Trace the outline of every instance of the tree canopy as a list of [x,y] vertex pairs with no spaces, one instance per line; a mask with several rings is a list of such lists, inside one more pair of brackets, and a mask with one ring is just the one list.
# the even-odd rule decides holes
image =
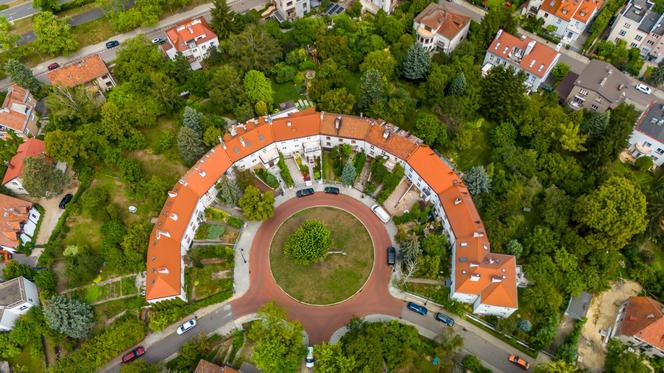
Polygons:
[[300,366],[305,354],[305,349],[303,343],[303,328],[299,321],[291,321],[286,318],[286,310],[279,307],[274,301],[263,305],[257,312],[257,321],[253,323],[249,331],[249,338],[256,342],[252,357],[258,368],[267,373],[275,373],[296,371]]
[[91,307],[87,304],[73,298],[68,298],[61,295],[57,295],[49,300],[44,309],[44,314],[47,324],[53,329],[70,337],[79,339],[87,337],[94,323],[94,314]]
[[295,261],[302,264],[310,264],[324,259],[332,243],[331,233],[325,224],[317,220],[307,220],[301,224],[299,228],[289,235],[284,245],[284,252]]

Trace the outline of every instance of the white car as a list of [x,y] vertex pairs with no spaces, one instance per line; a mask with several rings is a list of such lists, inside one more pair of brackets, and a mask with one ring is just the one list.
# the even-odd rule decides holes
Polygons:
[[307,352],[308,350],[307,356],[305,360],[305,364],[307,368],[313,368],[314,366],[314,362],[313,351],[314,351],[313,347],[309,346],[308,348],[307,346]]
[[178,335],[181,335],[190,330],[194,328],[197,324],[197,323],[195,319],[191,319],[178,327],[176,331]]
[[644,84],[640,83],[638,84],[637,84],[635,88],[639,91],[646,94],[650,94],[652,93],[652,89],[648,86]]
[[166,40],[160,37],[159,37],[152,39],[152,44],[160,45],[161,44],[165,43]]

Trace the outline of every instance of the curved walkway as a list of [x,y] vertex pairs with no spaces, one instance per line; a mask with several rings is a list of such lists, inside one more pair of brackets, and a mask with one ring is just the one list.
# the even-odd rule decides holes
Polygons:
[[[329,340],[333,333],[344,325],[354,316],[361,317],[372,314],[383,314],[399,318],[404,302],[390,295],[388,290],[391,269],[386,263],[386,248],[392,243],[384,226],[367,206],[351,197],[343,195],[332,195],[319,192],[307,197],[291,199],[278,206],[273,217],[263,223],[256,233],[252,243],[249,268],[250,278],[250,289],[239,298],[231,302],[234,319],[255,313],[262,304],[273,300],[287,309],[289,318],[299,320],[308,334],[310,343],[315,344]],[[281,223],[297,211],[313,206],[334,206],[345,210],[353,214],[365,224],[374,243],[374,263],[372,273],[360,292],[343,302],[328,306],[315,306],[303,304],[293,299],[280,289],[273,279],[269,266],[269,251],[272,238]]]

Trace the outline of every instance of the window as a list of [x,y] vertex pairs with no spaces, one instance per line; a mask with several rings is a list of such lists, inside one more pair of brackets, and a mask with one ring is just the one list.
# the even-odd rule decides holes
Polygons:
[[640,41],[642,40],[642,36],[641,35],[637,35],[636,37],[635,35],[635,41]]
[[589,92],[585,89],[580,89],[579,92],[582,95],[587,96]]
[[624,26],[627,30],[628,29],[630,28],[630,24],[629,23],[625,23]]
[[22,311],[28,309],[28,306],[26,305],[24,305],[20,307],[19,310],[20,311]]
[[293,4],[293,2],[291,1],[289,2],[287,2],[286,5],[287,7],[291,7]]
[[652,144],[646,141],[644,141],[643,144],[644,147],[651,147],[652,145]]
[[650,40],[649,39],[646,43],[651,46],[652,46],[654,45],[654,41]]
[[633,42],[630,44],[630,48],[636,48],[637,46],[637,44]]
[[659,155],[664,155],[664,149],[658,148],[657,147],[656,152]]
[[326,140],[330,140],[331,139],[328,135],[326,138]]
[[626,31],[625,30],[621,30],[619,33],[620,36],[624,36],[626,35]]
[[591,108],[596,111],[599,109],[599,106],[595,104],[593,104],[592,103]]

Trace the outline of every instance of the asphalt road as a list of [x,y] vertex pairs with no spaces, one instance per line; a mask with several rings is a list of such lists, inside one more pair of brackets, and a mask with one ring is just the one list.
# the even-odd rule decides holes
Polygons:
[[[35,10],[32,5],[32,2],[28,2],[23,4],[0,11],[0,15],[5,17],[11,21],[20,19],[34,14],[39,12],[39,10]],[[14,0],[0,0],[0,3],[8,3]]]

